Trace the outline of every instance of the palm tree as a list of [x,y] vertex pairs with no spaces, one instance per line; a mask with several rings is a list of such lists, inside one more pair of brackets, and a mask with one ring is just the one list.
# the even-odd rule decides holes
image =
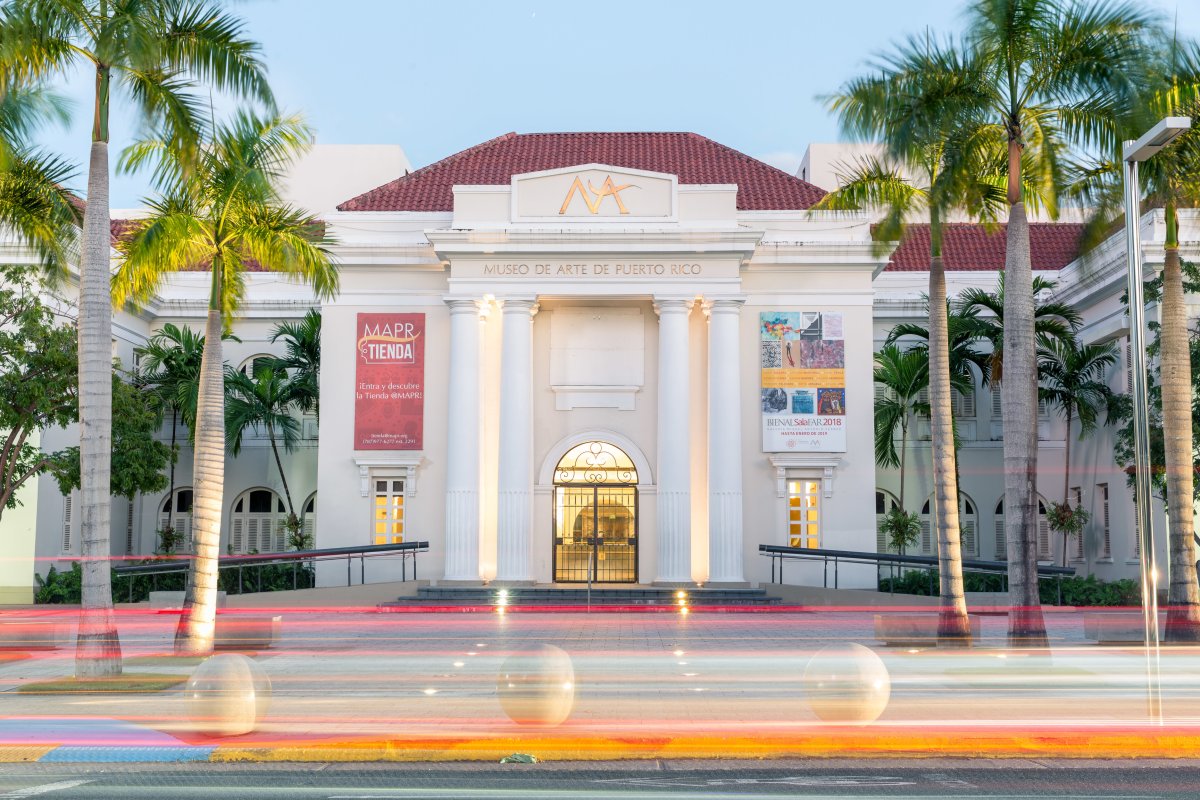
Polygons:
[[170,411],[171,443],[172,458],[169,479],[169,496],[167,528],[173,529],[173,515],[175,504],[175,456],[178,452],[176,436],[178,422],[181,416],[190,430],[193,426],[196,397],[205,338],[189,328],[168,323],[142,346],[136,349],[141,361],[140,384],[155,395],[159,407],[163,412]]
[[282,338],[286,349],[285,356],[275,360],[279,366],[292,371],[297,407],[304,412],[314,411],[319,424],[319,397],[321,313],[318,309],[310,309],[298,323],[286,322],[277,324],[269,340],[273,343]]
[[[949,370],[952,387],[964,392],[973,387],[977,376],[984,386],[989,385],[992,360],[990,355],[978,349],[977,344],[984,338],[988,323],[980,320],[978,310],[962,308],[952,301],[947,301],[946,308]],[[885,340],[885,344],[895,344],[903,340],[910,340],[907,349],[928,352],[929,331],[927,327],[916,323],[900,323],[893,327]]]
[[[1116,346],[1110,342],[1082,346],[1073,339],[1055,340],[1046,343],[1039,360],[1040,396],[1048,405],[1062,410],[1066,421],[1064,483],[1063,498],[1067,511],[1071,512],[1069,494],[1070,480],[1072,426],[1077,416],[1080,424],[1079,439],[1083,439],[1095,429],[1101,412],[1110,419],[1109,409],[1113,407],[1114,394],[1105,381],[1106,373],[1119,360]],[[1063,528],[1063,566],[1067,566],[1067,531]]]
[[1009,380],[1001,382],[1004,416],[1005,500],[1010,594],[1009,639],[1045,645],[1047,639],[1039,602],[1036,545],[1037,514],[1036,341],[1029,232],[1023,190],[1029,170],[1051,197],[1063,183],[1063,152],[1068,141],[1088,146],[1103,144],[1113,131],[1111,122],[1137,89],[1146,59],[1145,44],[1154,16],[1139,4],[1101,0],[974,0],[967,13],[966,35],[971,44],[971,56],[981,74],[980,87],[989,94],[988,119],[1003,131],[1007,144],[1007,202],[1009,206],[1005,271],[1010,289],[1004,303],[1003,351]]
[[[901,512],[906,511],[905,496],[906,463],[909,417],[924,411],[925,406],[920,400],[920,393],[928,387],[928,360],[923,354],[913,351],[904,351],[890,343],[875,354],[874,383],[884,389],[883,397],[875,401],[875,450],[877,463],[886,468],[900,468],[899,504]],[[901,444],[898,452],[895,444],[898,432]]]
[[86,678],[120,673],[120,648],[113,616],[109,566],[111,425],[111,264],[109,202],[109,118],[114,85],[134,103],[142,117],[186,161],[195,160],[201,127],[199,99],[187,92],[198,78],[222,90],[272,103],[257,45],[243,37],[242,23],[209,0],[147,0],[138,3],[101,0],[9,0],[0,11],[0,68],[20,85],[34,85],[43,80],[72,79],[81,71],[94,83],[93,118],[86,204],[83,221],[79,303],[80,439],[82,474],[83,607],[76,654],[76,674]]
[[37,253],[43,269],[51,279],[60,278],[65,271],[69,253],[73,250],[81,217],[77,200],[64,186],[74,177],[75,171],[67,162],[30,146],[31,139],[44,123],[66,120],[65,107],[61,99],[38,86],[28,87],[0,83],[0,224],[12,231]]
[[[846,209],[885,208],[884,220],[876,229],[877,237],[886,241],[901,238],[904,219],[921,210],[929,214],[931,249],[927,349],[934,488],[934,516],[937,523],[942,605],[939,635],[946,638],[970,639],[970,626],[963,594],[955,438],[953,421],[945,272],[942,254],[943,218],[958,206],[991,221],[1000,210],[1003,198],[997,140],[987,128],[975,125],[975,112],[984,98],[973,93],[978,84],[971,68],[952,48],[933,48],[927,43],[911,41],[883,67],[880,75],[852,81],[844,92],[831,98],[830,107],[839,112],[843,129],[857,138],[883,138],[888,160],[864,159],[838,190],[824,197],[815,208]],[[904,172],[919,176],[917,181],[906,180]]]
[[117,300],[147,298],[168,274],[180,269],[208,267],[212,280],[195,424],[193,525],[195,552],[176,641],[177,652],[202,654],[211,651],[215,609],[225,451],[225,427],[222,332],[237,311],[244,296],[246,271],[251,264],[310,283],[321,300],[335,296],[339,280],[321,232],[305,212],[283,204],[277,192],[283,168],[310,142],[310,129],[297,117],[261,118],[243,111],[217,129],[194,166],[164,141],[149,141],[133,146],[124,159],[130,168],[156,160],[156,181],[163,195],[149,202],[150,214],[121,245],[123,259],[113,283]]
[[292,412],[298,408],[303,388],[297,379],[288,376],[286,371],[273,364],[264,364],[256,368],[252,376],[236,370],[226,368],[225,379],[226,397],[225,401],[226,435],[231,453],[235,456],[240,454],[244,434],[249,430],[264,430],[270,443],[288,507],[289,514],[287,524],[290,532],[299,527],[294,505],[278,450],[278,438],[282,438],[285,451],[292,452],[300,437],[300,425]]
[[[991,383],[1002,385],[1005,371],[1004,358],[1006,292],[1006,274],[1000,273],[995,292],[974,287],[968,288],[959,295],[956,305],[959,313],[972,315],[977,331],[977,335],[991,343],[989,374]],[[1034,304],[1034,325],[1035,337],[1041,350],[1059,343],[1072,343],[1083,318],[1070,304],[1052,300],[1041,300]],[[1031,289],[1035,297],[1054,290],[1058,284],[1054,281],[1039,275],[1033,277]]]
[[[1166,638],[1172,641],[1200,642],[1200,587],[1197,583],[1193,498],[1194,486],[1191,364],[1184,281],[1179,252],[1177,208],[1200,206],[1200,131],[1195,126],[1138,168],[1140,183],[1145,193],[1144,205],[1163,208],[1165,226],[1164,257],[1160,302],[1159,357],[1170,551],[1169,562],[1170,577]],[[1183,44],[1173,41],[1160,58],[1148,90],[1142,91],[1140,106],[1130,116],[1127,127],[1131,139],[1165,116],[1187,116],[1200,119],[1200,43]],[[1106,236],[1123,209],[1123,180],[1120,156],[1081,168],[1075,192],[1096,209],[1089,225],[1089,241]]]

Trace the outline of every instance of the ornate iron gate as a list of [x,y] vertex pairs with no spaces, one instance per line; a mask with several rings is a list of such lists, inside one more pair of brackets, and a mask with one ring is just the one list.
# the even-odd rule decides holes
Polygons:
[[604,442],[586,442],[571,449],[560,461],[555,473],[554,530],[554,581],[561,582],[637,583],[637,473],[629,457],[621,450]]

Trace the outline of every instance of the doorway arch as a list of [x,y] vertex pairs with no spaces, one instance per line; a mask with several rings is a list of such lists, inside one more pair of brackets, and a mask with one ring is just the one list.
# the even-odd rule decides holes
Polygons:
[[573,445],[557,460],[553,475],[554,494],[553,511],[553,572],[555,583],[636,583],[638,571],[638,469],[632,458],[620,447],[600,439],[593,439]]

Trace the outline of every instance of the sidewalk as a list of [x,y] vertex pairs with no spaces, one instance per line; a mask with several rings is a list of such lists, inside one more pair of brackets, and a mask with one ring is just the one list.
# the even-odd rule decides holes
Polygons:
[[[1010,652],[1004,647],[1005,617],[984,617],[982,638],[972,650],[886,649],[873,640],[872,612],[820,609],[799,613],[630,613],[384,614],[368,611],[288,610],[284,613],[283,638],[275,648],[255,656],[274,684],[269,715],[252,735],[210,740],[191,732],[183,689],[154,694],[29,695],[16,692],[20,685],[73,673],[73,649],[39,652],[24,660],[0,663],[0,761],[235,760],[493,760],[520,751],[545,759],[683,758],[818,756],[1200,757],[1200,649],[1164,649],[1161,661],[1164,725],[1146,719],[1145,657],[1138,649],[1104,648],[1083,641],[1081,613],[1049,613],[1050,653]],[[814,651],[835,642],[859,642],[881,656],[891,676],[891,702],[874,725],[851,726],[822,723],[808,705],[803,673]],[[508,721],[497,699],[496,679],[506,655],[545,642],[569,652],[575,668],[575,705],[569,720],[557,728],[526,728]],[[191,673],[192,665],[147,663],[137,657],[169,652],[176,616],[138,612],[121,613],[120,625],[127,672]]]

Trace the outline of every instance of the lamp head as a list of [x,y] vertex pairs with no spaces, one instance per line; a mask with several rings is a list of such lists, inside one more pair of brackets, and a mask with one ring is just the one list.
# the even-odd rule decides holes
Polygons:
[[1187,117],[1168,117],[1161,120],[1137,140],[1133,142],[1127,142],[1123,150],[1123,160],[1127,162],[1138,162],[1147,160],[1169,144],[1177,137],[1191,127],[1191,119]]

